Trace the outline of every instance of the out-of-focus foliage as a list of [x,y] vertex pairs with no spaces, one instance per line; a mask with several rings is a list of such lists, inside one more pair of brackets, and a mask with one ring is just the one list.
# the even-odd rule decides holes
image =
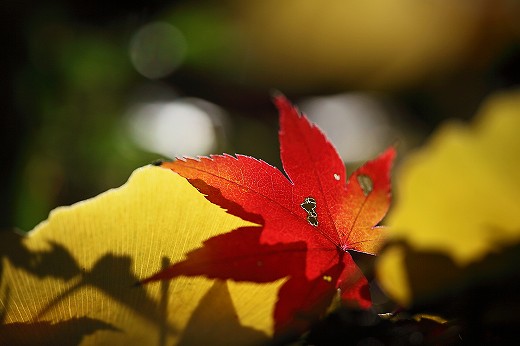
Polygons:
[[485,103],[479,115],[471,126],[455,123],[446,124],[435,135],[426,147],[408,159],[402,166],[397,181],[397,197],[393,209],[388,218],[388,223],[391,227],[390,238],[392,243],[379,259],[378,272],[384,289],[404,305],[443,294],[452,289],[466,285],[471,281],[492,283],[492,277],[498,282],[502,275],[506,277],[518,271],[511,260],[515,253],[511,248],[520,244],[520,181],[517,176],[520,169],[520,137],[517,132],[520,127],[520,91],[495,96]]
[[137,281],[173,263],[182,260],[187,252],[200,246],[207,238],[241,227],[254,225],[229,214],[209,202],[184,179],[168,170],[150,166],[136,170],[126,185],[70,207],[62,207],[52,212],[48,220],[42,223],[25,237],[12,233],[0,233],[0,323],[0,345],[31,344],[69,344],[73,340],[82,345],[115,344],[165,345],[170,344],[257,344],[273,332],[272,314],[281,280],[266,284],[225,282],[197,277],[183,277],[167,282],[134,287]]
[[[242,2],[232,1],[237,13],[236,19],[237,27],[243,36],[248,72],[264,85],[298,89],[325,86],[392,88],[415,84],[459,68],[464,64],[470,64],[475,67],[487,61],[496,50],[501,48],[511,35],[510,26],[516,14],[512,15],[514,5],[501,1],[423,1],[401,0],[389,2],[384,0],[364,2],[335,0],[324,2],[317,0],[300,1],[296,0],[280,2],[275,0]],[[484,29],[486,34],[480,35]]]
[[[392,129],[384,147],[400,133],[404,139],[401,149],[418,142],[445,116],[469,117],[477,103],[489,90],[518,82],[518,4],[507,0],[470,2],[398,0],[390,5],[384,1],[369,2],[319,1],[232,1],[174,2],[150,1],[145,4],[131,2],[108,4],[102,1],[53,2],[44,0],[35,4],[23,2],[6,2],[8,16],[1,24],[0,44],[6,53],[6,63],[1,65],[6,81],[3,95],[6,108],[2,122],[2,177],[1,225],[30,229],[54,207],[90,197],[111,187],[120,185],[132,170],[163,154],[151,147],[139,146],[127,129],[135,106],[175,102],[188,96],[220,106],[223,116],[207,115],[216,134],[212,152],[242,152],[277,163],[276,141],[267,140],[276,122],[267,89],[278,88],[300,103],[307,97],[369,88],[384,93],[363,95],[383,104],[384,117]],[[339,113],[352,113],[360,119],[365,115],[350,104],[341,107]],[[178,118],[177,131],[182,132],[186,124]]]
[[38,220],[43,220],[57,201],[68,202],[74,201],[78,195],[91,196],[102,191],[102,186],[116,186],[123,182],[128,173],[147,159],[151,161],[154,156],[147,155],[138,150],[121,128],[120,117],[125,109],[125,99],[134,73],[125,52],[113,38],[106,37],[100,32],[68,27],[62,22],[44,23],[30,39],[30,59],[32,64],[25,67],[18,80],[19,92],[17,102],[22,110],[29,114],[32,127],[23,145],[23,165],[16,179],[20,189],[16,203],[15,221],[17,226],[25,230],[31,229]]

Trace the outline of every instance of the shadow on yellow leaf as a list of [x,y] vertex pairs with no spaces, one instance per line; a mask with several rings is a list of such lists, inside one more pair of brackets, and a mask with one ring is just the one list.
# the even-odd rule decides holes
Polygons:
[[55,345],[59,344],[66,345],[77,345],[81,343],[83,338],[96,332],[102,330],[109,330],[115,332],[119,331],[108,324],[101,321],[84,317],[79,318],[74,318],[54,323],[46,321],[40,322],[18,322],[7,324],[0,329],[0,345]]
[[[48,220],[38,226],[26,236],[10,233],[0,234],[0,316],[2,323],[0,335],[13,343],[38,343],[61,344],[75,340],[83,345],[113,344],[166,345],[200,343],[207,335],[211,344],[230,344],[259,343],[267,340],[273,329],[272,313],[281,281],[268,284],[224,283],[200,277],[192,278],[181,277],[176,279],[138,287],[132,286],[139,280],[173,263],[184,259],[184,254],[200,246],[203,241],[213,236],[252,224],[231,215],[209,202],[182,177],[158,167],[149,166],[136,170],[125,185],[69,207],[61,207],[52,212]],[[211,328],[210,320],[218,324],[219,328]]]
[[[253,343],[259,343],[259,340],[267,341],[266,335],[253,328],[244,327],[240,328],[240,322],[233,307],[233,304],[227,283],[217,280],[206,294],[197,308],[192,314],[189,322],[183,334],[180,345],[202,345],[222,337],[222,335],[233,335],[234,342],[239,345],[245,345]],[[215,312],[219,313],[219,318],[215,318]]]
[[[472,282],[479,279],[478,272],[490,267],[489,260],[495,254],[503,254],[503,249],[513,247],[520,242],[520,178],[520,91],[494,96],[485,105],[473,124],[469,126],[458,123],[450,123],[441,128],[428,145],[411,157],[401,168],[401,173],[397,180],[397,200],[388,218],[390,243],[378,261],[377,267],[378,277],[384,289],[400,303],[406,305],[434,294],[443,294],[447,290],[466,285],[470,277]],[[503,269],[506,262],[497,261],[503,265],[493,269],[493,272],[511,271],[511,267]],[[490,280],[489,273],[481,272],[480,280]]]

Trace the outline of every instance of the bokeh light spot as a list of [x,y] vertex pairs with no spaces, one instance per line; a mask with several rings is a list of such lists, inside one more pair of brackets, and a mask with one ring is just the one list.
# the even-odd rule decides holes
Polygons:
[[324,97],[314,97],[304,100],[301,104],[301,108],[313,122],[317,123],[336,147],[340,155],[345,162],[359,162],[371,159],[382,151],[391,143],[393,130],[390,124],[388,113],[381,102],[368,94],[357,93],[342,94]]
[[164,77],[171,73],[182,64],[186,53],[186,41],[182,32],[172,25],[164,22],[152,22],[140,28],[134,35],[130,43],[129,51],[131,60],[134,67],[140,74],[150,79],[156,79]]
[[[131,136],[139,146],[146,150],[171,158],[179,156],[193,156],[209,154],[216,148],[217,142],[216,125],[212,113],[196,104],[205,101],[194,99],[181,99],[170,102],[153,102],[141,104],[130,110],[128,119]],[[219,108],[215,106],[215,111]]]

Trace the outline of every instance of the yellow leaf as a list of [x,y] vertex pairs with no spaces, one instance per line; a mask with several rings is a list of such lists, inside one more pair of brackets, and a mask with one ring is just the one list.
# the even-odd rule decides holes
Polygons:
[[[257,343],[272,335],[273,327],[272,315],[280,281],[265,285],[231,282],[227,284],[200,277],[193,278],[181,277],[173,280],[149,284],[141,287],[132,287],[135,282],[148,276],[171,263],[182,260],[187,252],[200,246],[203,241],[215,235],[252,224],[231,215],[209,202],[184,179],[168,170],[152,166],[137,169],[125,185],[69,207],[58,208],[51,213],[49,219],[39,225],[25,237],[14,234],[2,234],[0,240],[0,253],[2,260],[0,270],[0,317],[3,321],[0,331],[0,345],[7,341],[58,345],[76,340],[83,345],[111,344],[159,345],[200,342],[201,336],[208,335],[210,344]],[[219,322],[219,328],[204,334],[209,327],[209,321]]]
[[[434,76],[479,59],[478,55],[483,49],[479,31],[483,29],[483,19],[490,15],[489,3],[482,2],[469,4],[458,1],[421,1],[399,0],[351,1],[335,0],[324,2],[319,0],[257,1],[235,1],[230,2],[236,14],[236,25],[244,40],[245,53],[248,57],[249,75],[258,81],[284,88],[315,88],[320,85],[361,86],[367,88],[396,88],[430,79]],[[493,22],[497,27],[487,27],[487,35],[494,35],[498,26],[506,26],[505,22]],[[489,47],[490,51],[499,52],[500,39],[490,39],[495,49]]]
[[[444,254],[450,258],[451,266],[463,267],[481,260],[489,254],[520,241],[520,134],[520,91],[492,97],[485,105],[472,126],[449,122],[439,130],[427,146],[408,159],[402,167],[397,182],[397,200],[388,218],[390,227],[389,238],[396,243],[403,239],[414,251]],[[405,253],[403,245],[395,244],[379,258],[378,268],[379,278],[386,290],[402,303],[411,302],[410,287],[418,283],[408,282],[405,266]],[[430,273],[431,281],[439,278]],[[435,269],[442,270],[440,262]]]

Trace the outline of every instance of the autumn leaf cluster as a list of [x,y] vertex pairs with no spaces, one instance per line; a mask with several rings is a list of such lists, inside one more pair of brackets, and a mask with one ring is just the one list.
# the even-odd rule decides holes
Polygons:
[[[513,339],[520,304],[516,293],[520,279],[514,264],[520,257],[519,183],[517,178],[520,143],[516,131],[520,126],[518,92],[496,97],[489,101],[473,125],[449,124],[441,128],[426,147],[405,161],[397,173],[398,197],[386,221],[388,228],[378,225],[390,208],[390,174],[395,151],[392,147],[348,176],[341,159],[323,133],[282,96],[274,98],[280,113],[280,145],[283,171],[250,156],[228,155],[179,159],[137,169],[124,186],[73,206],[59,208],[26,236],[6,232],[0,238],[0,344],[61,344],[65,341],[75,344],[207,344],[258,344],[294,340],[306,332],[303,342],[316,344],[336,342],[355,343],[373,339],[389,344],[420,342],[455,345],[460,342],[504,342]],[[372,274],[357,265],[358,254],[372,256],[380,251],[375,267],[375,286],[370,294]]]

